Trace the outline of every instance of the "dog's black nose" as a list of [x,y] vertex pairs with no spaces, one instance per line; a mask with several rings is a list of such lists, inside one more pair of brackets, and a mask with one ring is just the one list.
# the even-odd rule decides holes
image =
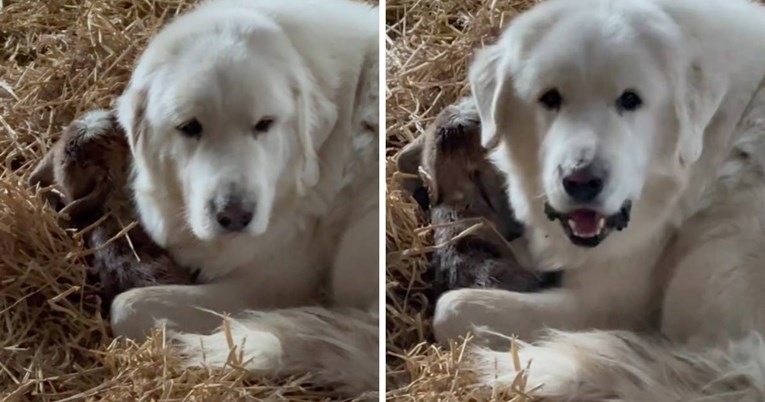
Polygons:
[[574,171],[563,179],[563,186],[567,194],[576,201],[584,203],[594,200],[604,188],[604,177],[595,173],[593,167],[585,167]]
[[253,218],[254,205],[251,203],[247,203],[237,199],[230,199],[225,204],[216,214],[217,221],[222,228],[228,231],[237,232],[244,230],[249,225]]

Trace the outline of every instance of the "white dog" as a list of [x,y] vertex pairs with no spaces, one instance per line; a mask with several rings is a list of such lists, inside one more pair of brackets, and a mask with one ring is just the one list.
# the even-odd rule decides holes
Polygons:
[[[479,51],[470,70],[470,81],[484,127],[483,140],[487,146],[497,145],[493,158],[508,177],[508,192],[517,217],[526,224],[529,256],[540,270],[564,269],[562,288],[526,295],[498,290],[458,290],[445,294],[438,302],[434,323],[437,338],[443,343],[478,327],[477,341],[496,348],[496,333],[520,336],[521,369],[530,361],[529,387],[542,385],[537,394],[555,399],[590,401],[765,401],[765,174],[765,95],[759,90],[765,73],[765,8],[744,0],[549,0],[515,19],[495,44]],[[510,388],[518,369],[509,353],[482,348],[472,361],[488,384]],[[558,330],[543,337],[546,327]]]
[[[200,272],[201,284],[190,286],[164,286],[136,289],[120,294],[111,306],[114,334],[139,339],[163,322],[168,323],[174,340],[192,363],[221,367],[231,359],[256,374],[311,374],[318,384],[336,386],[339,391],[350,394],[376,390],[378,382],[378,58],[378,8],[344,0],[217,0],[207,2],[169,24],[152,40],[138,62],[130,82],[117,104],[118,121],[126,129],[134,158],[132,188],[142,224],[156,242],[170,251],[177,261]],[[233,314],[230,331],[220,325],[224,313]]]

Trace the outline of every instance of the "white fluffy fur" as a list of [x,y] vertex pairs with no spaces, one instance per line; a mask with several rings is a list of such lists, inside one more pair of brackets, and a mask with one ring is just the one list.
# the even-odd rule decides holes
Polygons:
[[[244,365],[254,374],[311,374],[317,382],[350,394],[376,390],[378,382],[378,137],[378,8],[343,0],[213,0],[174,20],[153,39],[138,62],[130,82],[117,107],[118,119],[127,131],[135,161],[132,188],[142,224],[156,242],[169,250],[177,261],[201,273],[202,284],[134,289],[119,295],[112,305],[112,323],[115,334],[138,339],[162,322],[169,322],[173,340],[188,358],[188,364],[226,365],[231,346],[243,354]],[[227,233],[218,226],[210,202],[233,193],[256,206],[253,221],[242,233]],[[195,118],[203,127],[199,139],[184,136],[177,127]],[[218,313],[232,315],[233,346],[228,344]],[[252,129],[263,118],[275,119],[267,133]]]
[[82,124],[87,128],[84,132],[86,136],[99,137],[113,129],[113,117],[112,111],[99,109],[89,111],[82,115],[81,120]]
[[[765,401],[765,268],[765,94],[758,92],[765,72],[765,9],[745,0],[548,0],[513,21],[497,43],[479,51],[469,74],[484,127],[484,140],[487,145],[499,144],[492,157],[509,178],[508,190],[515,213],[526,225],[530,256],[539,269],[565,269],[563,287],[535,294],[469,289],[446,293],[438,302],[435,319],[436,336],[442,343],[464,334],[476,326],[506,335],[515,334],[527,342],[521,349],[522,367],[530,361],[529,386],[543,385],[537,394],[557,400],[672,401]],[[613,233],[594,249],[574,247],[557,222],[548,222],[542,207],[545,200],[561,211],[570,207],[560,187],[560,172],[569,169],[573,160],[601,158],[611,170],[602,198],[602,211],[613,214],[627,198],[634,202],[630,224],[626,231]],[[517,372],[508,353],[479,348],[473,366],[483,373],[486,383],[507,388]],[[636,112],[618,113],[614,101],[624,89],[636,89],[645,102]],[[548,111],[537,105],[541,92],[558,87],[565,101],[559,111]],[[498,339],[477,330],[477,341],[487,347],[498,346]],[[547,328],[559,330],[540,342]],[[659,334],[669,341],[652,340]]]

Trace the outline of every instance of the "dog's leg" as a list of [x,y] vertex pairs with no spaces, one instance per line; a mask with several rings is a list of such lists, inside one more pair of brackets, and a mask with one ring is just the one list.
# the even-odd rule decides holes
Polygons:
[[378,302],[379,267],[379,235],[378,208],[370,208],[366,214],[355,222],[341,237],[332,273],[332,298],[337,305],[354,307],[364,309]]
[[[535,339],[546,326],[550,325],[557,329],[577,328],[586,324],[581,311],[587,311],[578,306],[577,299],[567,289],[559,289],[538,293],[521,293],[495,289],[460,289],[444,293],[438,300],[433,321],[435,336],[440,343],[445,344],[471,332],[476,336],[476,342],[487,345],[507,344],[507,337],[514,335],[528,341]],[[496,338],[492,333],[503,335]]]
[[666,291],[663,308],[662,329],[671,339],[683,343],[724,346],[732,339],[739,339],[754,332],[765,335],[765,294],[763,288],[765,281],[765,243],[761,233],[755,234],[745,229],[735,230],[735,221],[729,220],[731,231],[728,236],[722,235],[718,225],[714,225],[715,237],[710,241],[705,242],[694,234],[697,243],[678,265]]
[[[437,302],[434,318],[434,329],[437,340],[443,344],[473,331],[476,341],[485,345],[506,346],[507,340],[489,334],[495,332],[507,337],[514,335],[527,342],[533,342],[545,328],[560,330],[587,330],[595,328],[603,330],[639,330],[659,327],[654,313],[659,285],[652,279],[652,271],[645,266],[646,261],[633,259],[564,271],[562,287],[534,293],[522,293],[496,289],[461,289],[445,293]],[[488,331],[474,331],[476,327]]]
[[327,309],[319,307],[306,307],[262,312],[249,312],[231,321],[229,325],[208,336],[179,333],[170,335],[184,355],[189,366],[204,365],[211,367],[222,367],[228,364],[244,368],[254,375],[312,375],[311,380],[319,385],[330,386],[350,396],[378,389],[378,317],[376,312],[350,308]]
[[[754,158],[765,153],[753,148],[749,156],[734,155],[722,169],[726,173],[711,190],[712,195],[704,212],[693,217],[684,224],[670,255],[671,260],[662,269],[673,273],[666,287],[662,309],[662,331],[674,341],[693,345],[726,347],[730,340],[740,339],[754,332],[765,336],[765,232],[765,218],[762,213],[765,200],[765,187],[762,183],[761,163]],[[762,139],[765,128],[759,125],[751,136]],[[760,139],[754,144],[762,144]]]
[[111,304],[111,318],[112,330],[115,335],[138,340],[145,338],[161,322],[165,322],[170,327],[178,330],[199,333],[209,333],[222,324],[222,318],[214,313],[227,314],[241,313],[253,302],[247,299],[248,282],[232,278],[213,283],[194,285],[164,285],[131,289],[118,295]]

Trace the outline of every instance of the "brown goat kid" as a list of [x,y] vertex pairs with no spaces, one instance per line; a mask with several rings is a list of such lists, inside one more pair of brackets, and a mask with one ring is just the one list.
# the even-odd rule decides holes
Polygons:
[[64,131],[62,135],[36,167],[29,178],[29,185],[44,187],[54,186],[60,193],[48,190],[45,194],[46,200],[61,213],[62,225],[80,230],[87,228],[83,235],[85,246],[94,251],[88,258],[90,280],[99,287],[103,313],[107,313],[112,300],[118,294],[132,288],[164,284],[192,284],[192,277],[189,271],[177,265],[163,249],[154,243],[139,225],[134,225],[124,236],[116,237],[128,223],[135,221],[134,212],[127,189],[130,165],[130,150],[124,133],[111,112],[96,110],[87,113],[70,124]]
[[[480,119],[471,100],[446,107],[420,137],[403,149],[396,161],[400,172],[420,175],[422,180],[411,178],[403,180],[403,187],[417,198],[421,205],[429,211],[436,245],[442,245],[434,251],[431,263],[435,278],[433,288],[436,298],[445,291],[461,288],[499,288],[514,291],[528,292],[537,290],[543,285],[537,274],[523,267],[508,247],[509,243],[522,235],[523,227],[514,217],[507,199],[504,180],[498,171],[490,162],[480,140]],[[427,197],[423,196],[423,185],[427,190]]]

